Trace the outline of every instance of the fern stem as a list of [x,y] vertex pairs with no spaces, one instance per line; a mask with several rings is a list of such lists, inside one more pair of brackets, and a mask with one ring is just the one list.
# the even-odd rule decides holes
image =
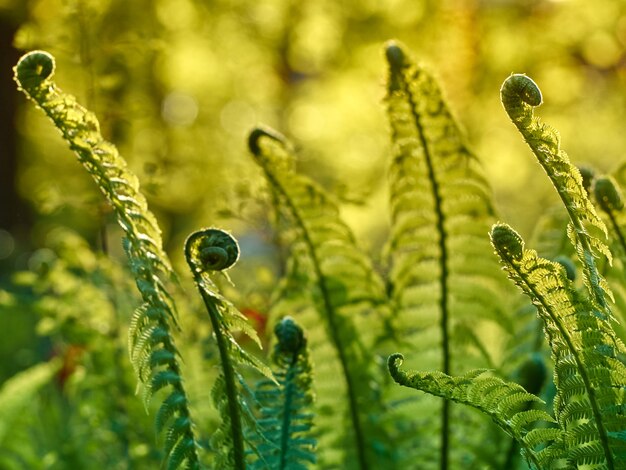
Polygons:
[[[348,363],[347,357],[338,333],[340,329],[337,324],[337,314],[331,300],[331,295],[321,268],[321,264],[314,244],[311,238],[306,224],[300,212],[281,183],[263,164],[263,170],[271,186],[277,190],[284,200],[297,226],[301,232],[311,260],[327,317],[329,334],[337,352],[340,364],[345,380],[351,421],[353,426],[357,458],[360,469],[365,470],[369,468],[366,455],[366,440],[358,411],[357,396]],[[251,134],[249,138],[250,149],[256,154],[259,149],[257,141],[262,135],[275,140],[278,138],[257,127]]]
[[511,268],[517,273],[518,277],[525,285],[529,293],[537,300],[541,307],[551,319],[565,342],[576,363],[577,370],[580,375],[587,393],[592,411],[595,423],[606,460],[608,470],[616,469],[609,443],[607,431],[604,425],[596,396],[595,391],[588,373],[587,366],[580,352],[576,347],[568,330],[559,319],[559,312],[553,311],[550,304],[540,292],[536,289],[534,283],[527,279],[524,271],[518,268],[518,262],[514,259],[516,255],[505,249],[497,249],[499,254],[507,264]]
[[[428,179],[430,183],[435,208],[436,220],[436,226],[439,239],[438,241],[440,253],[439,260],[440,274],[439,278],[440,294],[440,304],[441,316],[439,324],[442,337],[442,372],[450,376],[451,371],[448,295],[448,282],[449,278],[447,236],[445,226],[445,219],[439,185],[434,168],[431,153],[414,97],[409,88],[407,83],[404,79],[402,83],[403,91],[407,97],[415,125],[419,135],[421,145],[424,151],[424,158],[428,172]],[[449,463],[450,445],[449,441],[450,425],[450,400],[444,399],[442,405],[440,440],[440,469],[447,470]]]
[[227,340],[222,332],[216,305],[215,304],[215,299],[201,289],[199,289],[208,313],[215,336],[218,347],[226,390],[228,397],[228,404],[233,444],[234,469],[239,470],[246,470],[244,444],[240,410],[238,403],[238,397],[239,393],[237,388],[234,368],[228,351]]

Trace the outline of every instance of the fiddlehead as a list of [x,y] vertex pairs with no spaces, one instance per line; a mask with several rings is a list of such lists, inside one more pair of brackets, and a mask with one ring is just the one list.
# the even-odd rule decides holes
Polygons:
[[601,255],[611,261],[611,254],[605,242],[607,232],[605,224],[598,216],[587,195],[580,172],[575,166],[571,164],[567,155],[560,147],[560,138],[556,130],[542,123],[535,117],[533,108],[540,105],[542,101],[540,90],[534,81],[525,75],[515,74],[507,78],[501,87],[501,99],[505,110],[524,138],[551,180],[567,211],[570,219],[568,233],[583,268],[584,282],[591,295],[591,299],[605,315],[610,316],[605,296],[612,297],[608,285],[598,271],[595,259]]
[[528,76],[521,74],[512,74],[504,83],[501,90],[501,96],[502,102],[506,110],[514,119],[520,116],[528,114],[525,106],[537,107],[541,105],[543,101],[542,95],[540,90],[536,83]]
[[596,200],[600,206],[605,212],[610,213],[617,211],[621,211],[624,207],[624,198],[621,190],[613,178],[609,176],[605,176],[594,179],[593,190]]
[[197,256],[190,258],[195,270],[200,272],[207,271],[220,271],[231,268],[237,261],[239,257],[239,246],[235,238],[226,232],[218,229],[207,229],[201,232],[197,232],[194,237],[190,237],[189,242],[189,249],[197,253]]
[[20,86],[26,91],[35,90],[46,80],[53,76],[55,69],[55,61],[53,56],[44,51],[31,51],[22,57],[18,63],[15,71],[17,80]]
[[53,81],[54,58],[44,51],[34,51],[22,57],[14,69],[17,85],[53,122],[85,168],[90,174],[111,205],[124,232],[123,244],[130,263],[130,267],[143,300],[143,305],[134,312],[129,329],[129,350],[132,363],[143,386],[146,405],[154,393],[162,389],[169,389],[157,416],[157,433],[167,426],[165,449],[168,469],[174,469],[184,464],[189,468],[198,468],[199,464],[186,392],[183,385],[177,350],[171,331],[171,324],[176,325],[176,308],[167,285],[175,276],[163,247],[157,220],[147,207],[146,199],[140,191],[137,177],[131,172],[113,144],[104,140],[100,132],[99,123],[95,115],[80,105],[73,96],[62,92]]
[[272,372],[255,357],[247,353],[238,343],[231,330],[238,329],[252,339],[260,346],[260,342],[254,330],[240,312],[218,292],[217,287],[211,278],[213,272],[226,270],[236,262],[239,256],[239,247],[235,238],[223,230],[211,228],[194,232],[188,238],[185,244],[185,256],[208,313],[216,340],[220,356],[221,372],[213,388],[212,395],[215,407],[219,410],[222,420],[219,429],[213,434],[212,445],[218,452],[216,462],[217,468],[231,468],[239,470],[246,470],[246,456],[244,434],[244,423],[256,421],[250,412],[251,407],[242,393],[241,386],[244,382],[238,367],[247,364],[273,381]]

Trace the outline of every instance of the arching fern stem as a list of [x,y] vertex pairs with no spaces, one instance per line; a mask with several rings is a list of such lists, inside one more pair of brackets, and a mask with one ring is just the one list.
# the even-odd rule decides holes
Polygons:
[[129,171],[126,163],[113,144],[105,141],[100,133],[99,123],[95,115],[80,105],[73,96],[62,92],[52,80],[55,69],[55,59],[45,51],[32,51],[22,57],[14,69],[17,85],[53,122],[85,168],[90,174],[111,205],[124,232],[124,246],[139,291],[144,303],[134,314],[129,331],[129,347],[132,363],[144,387],[145,403],[157,391],[169,386],[173,389],[160,407],[177,416],[168,428],[165,451],[168,470],[176,470],[185,460],[187,468],[199,468],[196,442],[189,413],[188,402],[177,357],[178,353],[170,329],[170,322],[176,326],[176,312],[174,302],[166,287],[166,281],[176,278],[163,247],[160,232],[155,216],[149,211],[136,176]]
[[542,97],[540,89],[530,77],[522,74],[513,74],[506,79],[501,88],[501,101],[511,120],[523,136],[526,142],[551,180],[570,217],[569,233],[576,248],[593,302],[600,308],[607,319],[611,316],[605,295],[611,295],[607,285],[599,273],[595,261],[596,255],[600,253],[611,260],[611,254],[604,243],[590,235],[585,226],[582,217],[595,229],[601,231],[606,237],[606,228],[597,215],[593,206],[587,198],[580,172],[570,162],[565,152],[561,150],[559,134],[534,116],[534,107],[542,105]]

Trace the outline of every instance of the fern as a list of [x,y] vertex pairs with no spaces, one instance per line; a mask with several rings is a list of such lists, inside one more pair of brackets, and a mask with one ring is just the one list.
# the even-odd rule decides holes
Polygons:
[[559,457],[572,466],[587,464],[602,464],[611,469],[618,468],[616,459],[626,459],[626,443],[613,437],[626,427],[626,418],[623,407],[626,396],[626,365],[616,358],[625,352],[623,343],[617,338],[610,324],[592,302],[577,291],[561,265],[538,257],[534,250],[526,250],[520,236],[504,223],[493,227],[491,236],[495,249],[510,277],[532,300],[544,325],[555,365],[555,383],[558,391],[554,404],[555,415],[562,432],[560,439],[564,453]]
[[165,451],[169,469],[177,468],[184,460],[187,468],[199,468],[197,445],[192,429],[187,396],[183,386],[177,351],[169,324],[176,324],[175,304],[165,284],[175,277],[163,248],[158,224],[139,189],[137,178],[128,169],[126,163],[113,144],[102,139],[97,118],[78,103],[73,96],[63,93],[52,80],[55,66],[54,58],[45,51],[33,51],[22,57],[15,68],[15,79],[19,87],[53,122],[110,203],[125,234],[124,245],[136,283],[144,303],[134,313],[129,331],[129,349],[132,363],[144,388],[144,401],[146,405],[153,394],[162,389],[169,389],[163,403],[167,413],[159,412],[160,416],[167,415],[173,419],[156,421],[159,432],[167,423]]
[[312,436],[313,416],[310,411],[313,401],[311,367],[307,347],[307,341],[302,330],[291,317],[285,317],[273,328],[278,340],[274,348],[273,361],[277,369],[273,372],[279,384],[268,380],[258,383],[254,394],[262,408],[259,423],[265,440],[259,439],[258,450],[262,457],[252,465],[252,469],[299,470],[307,469],[307,464],[316,463],[314,452],[316,441]]
[[626,165],[622,164],[609,175],[595,176],[590,183],[590,195],[593,199],[609,229],[610,247],[615,259],[612,266],[603,266],[602,271],[611,286],[615,300],[613,311],[619,321],[619,325],[613,325],[622,340],[626,342],[626,285],[623,281],[626,277],[626,210],[624,210],[624,200],[623,193],[625,185],[624,172]]
[[[467,354],[472,349],[482,356],[478,360],[483,364],[493,364],[485,339],[480,338],[480,322],[492,322],[509,332],[511,328],[501,294],[506,289],[497,273],[497,263],[490,256],[491,249],[484,235],[495,220],[491,199],[491,192],[476,158],[469,149],[461,132],[450,112],[434,79],[424,68],[414,64],[402,46],[392,41],[386,48],[389,73],[386,102],[392,135],[393,151],[389,180],[392,227],[387,249],[389,261],[389,290],[394,309],[394,327],[401,335],[403,343],[415,353],[410,356],[420,360],[420,367],[438,367],[447,375],[458,368],[455,363],[456,354],[467,364]],[[441,468],[447,468],[450,457],[451,420],[449,402],[442,402],[439,431]],[[441,354],[433,361],[429,360],[435,351]]]
[[[383,324],[380,307],[384,304],[384,284],[373,268],[370,261],[357,247],[351,231],[338,217],[338,209],[322,189],[307,178],[293,171],[294,158],[282,136],[261,128],[253,130],[249,138],[249,147],[275,195],[274,199],[283,224],[281,234],[290,247],[291,255],[289,270],[291,277],[290,283],[296,283],[298,293],[311,291],[303,295],[311,297],[318,319],[310,318],[310,325],[299,319],[310,336],[318,338],[315,343],[327,342],[333,347],[324,351],[325,356],[313,355],[318,381],[318,410],[326,409],[326,415],[334,421],[325,425],[322,414],[318,413],[320,432],[326,433],[326,437],[335,436],[333,444],[346,448],[347,454],[331,464],[345,466],[355,464],[362,469],[371,468],[380,456],[376,452],[374,442],[378,440],[383,432],[370,416],[379,413],[372,367],[374,363],[372,350]],[[338,425],[337,421],[342,414],[338,405],[339,391],[345,386],[348,425]],[[321,368],[333,364],[343,380],[325,374]],[[322,465],[331,465],[326,455],[320,454]],[[321,383],[325,378],[332,381],[326,389]],[[342,437],[345,428],[349,434]]]
[[608,316],[608,305],[605,296],[611,297],[611,292],[606,282],[600,274],[595,260],[599,256],[604,256],[611,262],[611,254],[608,247],[603,241],[607,235],[606,227],[588,198],[583,185],[583,180],[579,170],[571,164],[567,155],[560,147],[560,138],[557,132],[534,116],[533,108],[543,103],[541,93],[534,81],[525,75],[513,74],[502,84],[501,97],[505,110],[524,138],[555,187],[568,213],[570,219],[568,233],[583,268],[585,284],[590,291],[592,300],[604,314]]
[[501,428],[521,445],[523,454],[534,469],[542,468],[540,455],[543,449],[536,449],[542,442],[556,438],[555,429],[533,429],[533,425],[541,421],[550,423],[555,420],[544,411],[529,409],[529,405],[543,402],[536,396],[527,392],[518,384],[506,382],[499,378],[485,375],[486,371],[481,369],[471,371],[460,377],[452,377],[441,372],[405,372],[399,369],[403,361],[402,354],[392,354],[388,360],[388,366],[391,376],[400,385],[417,389],[433,395],[473,407],[488,415]]
[[216,462],[217,468],[246,469],[246,455],[244,437],[244,426],[246,422],[254,422],[251,412],[252,406],[247,402],[242,391],[243,379],[238,367],[243,364],[249,365],[269,378],[273,378],[271,371],[263,364],[244,350],[237,342],[232,333],[231,329],[239,329],[261,346],[258,337],[243,315],[219,293],[215,284],[211,278],[210,272],[226,270],[236,262],[239,256],[239,248],[235,238],[220,229],[205,229],[192,233],[185,243],[185,255],[190,268],[209,315],[219,351],[222,372],[215,383],[212,393],[214,404],[220,413],[221,419],[220,428],[214,433],[211,445],[217,451]]

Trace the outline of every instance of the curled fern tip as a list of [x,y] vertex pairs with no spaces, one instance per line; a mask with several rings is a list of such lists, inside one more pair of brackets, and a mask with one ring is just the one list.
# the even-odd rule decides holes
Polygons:
[[55,66],[55,61],[52,55],[44,51],[36,50],[28,53],[21,57],[14,69],[15,73],[15,79],[18,83],[20,87],[26,90],[35,88],[54,74]]
[[391,68],[399,69],[403,67],[405,63],[405,56],[404,52],[400,46],[396,41],[390,41],[386,44],[385,51],[387,60]]
[[280,134],[273,130],[267,128],[261,127],[255,127],[251,132],[248,138],[248,146],[250,151],[255,155],[259,155],[261,152],[260,140],[265,137],[281,142],[285,142],[285,138]]
[[398,382],[403,374],[399,369],[402,364],[404,360],[404,356],[399,353],[394,353],[389,356],[387,363],[389,371],[393,379]]
[[508,225],[499,223],[492,227],[490,235],[492,243],[499,255],[506,259],[512,259],[519,260],[523,255],[524,243],[520,235]]
[[185,250],[188,255],[188,259],[193,260],[194,266],[198,271],[219,271],[227,269],[233,266],[239,258],[239,246],[236,240],[233,236],[222,230],[218,229],[205,229],[193,233],[188,238],[185,246]]
[[274,331],[279,341],[278,347],[281,351],[295,353],[299,351],[306,343],[302,329],[291,317],[287,316],[275,325]]
[[624,206],[623,197],[618,186],[611,177],[606,176],[597,178],[594,183],[594,195],[600,206],[607,212],[622,210]]
[[522,100],[521,101],[531,106],[535,107],[542,104],[542,95],[540,90],[536,83],[529,77],[523,74],[513,74],[504,81],[501,90],[502,101],[508,109],[508,103]]

